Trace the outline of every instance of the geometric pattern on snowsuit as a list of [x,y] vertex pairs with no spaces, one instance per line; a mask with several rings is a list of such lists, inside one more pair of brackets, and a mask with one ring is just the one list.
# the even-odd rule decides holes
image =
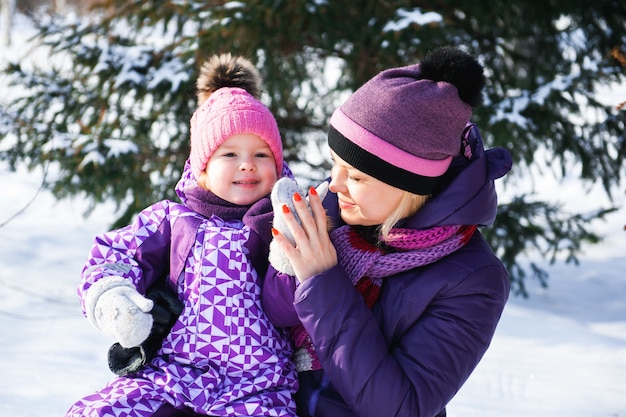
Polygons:
[[[295,366],[291,360],[292,350],[287,334],[273,326],[261,308],[260,285],[258,275],[247,257],[248,249],[244,246],[250,235],[250,229],[238,220],[225,220],[215,216],[200,223],[195,240],[177,284],[178,297],[184,302],[184,309],[152,361],[137,373],[113,379],[102,389],[77,401],[68,411],[67,416],[123,416],[149,417],[166,402],[177,408],[188,408],[199,414],[217,416],[296,416],[293,396],[298,387]],[[144,241],[165,228],[160,227],[163,221],[185,221],[185,217],[202,217],[185,206],[168,201],[155,204],[141,212],[134,223],[119,230],[101,235],[94,246],[85,269],[83,292],[96,280],[114,273],[110,268],[97,266],[115,262],[118,276],[120,269],[126,271],[124,277],[132,280],[135,285],[141,278],[141,270],[132,259]],[[119,268],[120,263],[127,264],[128,268]]]

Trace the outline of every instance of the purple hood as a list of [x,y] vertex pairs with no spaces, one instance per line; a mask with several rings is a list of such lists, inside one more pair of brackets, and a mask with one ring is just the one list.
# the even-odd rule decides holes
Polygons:
[[[497,197],[494,180],[506,175],[512,168],[512,159],[510,154],[505,148],[496,148],[484,150],[483,140],[478,129],[475,124],[469,122],[464,132],[464,137],[467,141],[466,154],[471,156],[461,155],[454,158],[448,173],[449,178],[444,180],[444,186],[413,216],[403,222],[402,227],[418,229],[427,229],[435,226],[450,225],[471,225],[488,226],[492,225],[495,219],[497,210]],[[342,223],[339,217],[336,194],[330,192],[324,202],[330,216]]]

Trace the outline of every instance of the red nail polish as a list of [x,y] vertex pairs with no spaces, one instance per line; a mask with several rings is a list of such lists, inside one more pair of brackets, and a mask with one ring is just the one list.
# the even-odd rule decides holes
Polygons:
[[294,200],[298,202],[302,200],[302,199],[299,193],[295,193],[294,196]]
[[282,208],[283,213],[289,213],[290,211],[288,206],[287,205],[283,205]]
[[315,196],[317,195],[317,193],[314,187],[311,186],[309,189],[309,194]]
[[273,236],[278,236],[279,233],[278,230],[272,227],[271,231]]

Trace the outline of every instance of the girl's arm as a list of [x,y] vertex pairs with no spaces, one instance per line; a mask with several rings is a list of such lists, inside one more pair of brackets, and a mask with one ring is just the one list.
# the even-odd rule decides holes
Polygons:
[[86,312],[86,302],[90,288],[97,283],[104,288],[102,280],[115,281],[124,279],[141,294],[145,294],[147,288],[167,274],[169,267],[170,240],[171,234],[169,218],[169,211],[170,207],[167,201],[163,201],[145,209],[139,214],[134,222],[122,228],[104,233],[96,237],[81,274],[81,281],[78,288],[78,293],[84,313]]
[[287,205],[281,206],[282,217],[294,240],[294,244],[282,233],[273,228],[274,241],[288,260],[299,282],[303,282],[312,277],[328,270],[337,265],[337,253],[330,239],[328,228],[328,219],[321,200],[317,194],[315,188],[311,187],[309,193],[310,212],[304,199],[296,192],[293,196],[293,205],[296,209],[301,223],[298,222]]

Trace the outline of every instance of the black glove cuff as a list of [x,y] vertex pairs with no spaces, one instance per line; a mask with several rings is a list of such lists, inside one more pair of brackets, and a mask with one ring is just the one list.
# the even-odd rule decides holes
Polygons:
[[110,348],[108,352],[108,361],[109,369],[114,373],[120,376],[124,376],[135,372],[141,368],[146,363],[147,359],[146,352],[142,346],[127,348],[122,347],[119,343],[115,343]]

